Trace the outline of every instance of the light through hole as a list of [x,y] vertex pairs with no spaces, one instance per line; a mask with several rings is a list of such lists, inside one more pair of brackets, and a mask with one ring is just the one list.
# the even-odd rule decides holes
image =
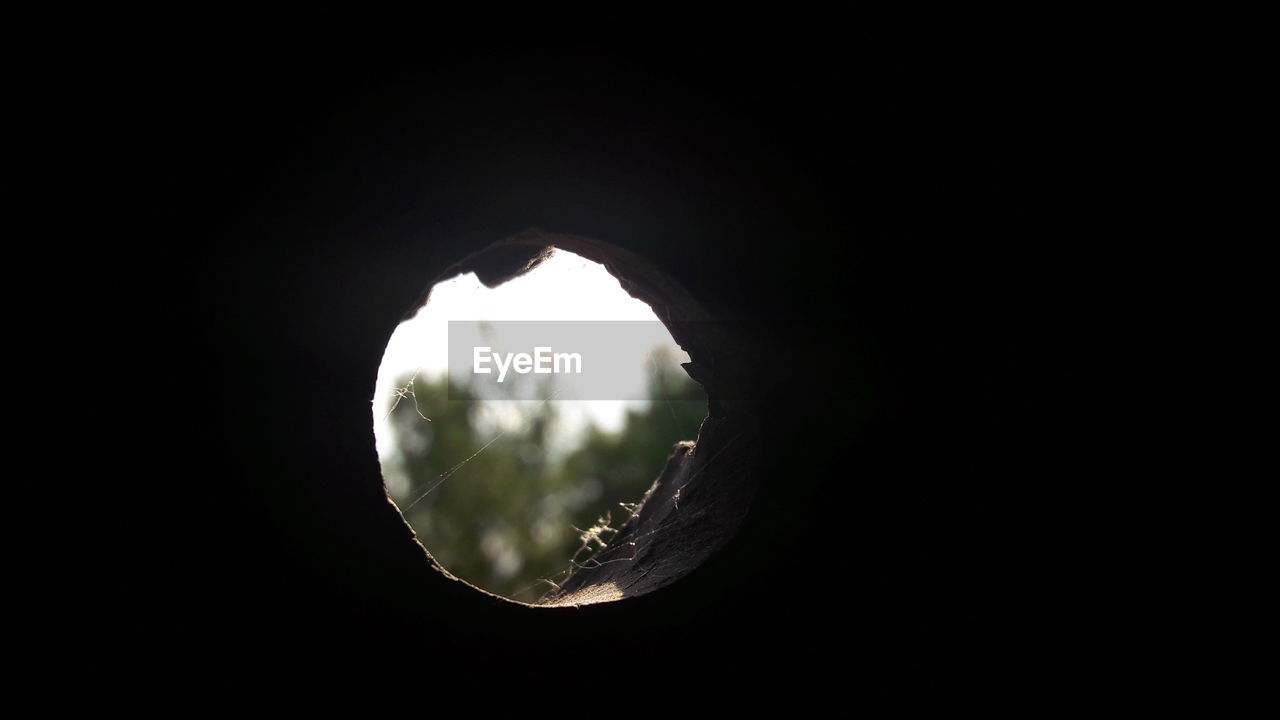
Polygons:
[[[636,512],[676,443],[694,440],[707,413],[707,397],[679,365],[689,360],[646,303],[628,295],[603,265],[559,249],[535,269],[490,289],[471,272],[435,284],[425,305],[393,333],[380,366],[373,406],[375,436],[387,491],[434,559],[451,574],[480,588],[517,601],[536,603],[609,544],[617,529]],[[502,354],[483,365],[492,373],[478,376],[471,347],[459,349],[466,330],[499,352],[507,345],[533,355],[528,338],[550,338],[579,347],[554,347],[583,356],[578,363],[599,374],[599,364],[608,364],[604,387],[582,390],[567,363],[555,367],[569,374],[519,372],[509,357],[504,381],[498,384]]]

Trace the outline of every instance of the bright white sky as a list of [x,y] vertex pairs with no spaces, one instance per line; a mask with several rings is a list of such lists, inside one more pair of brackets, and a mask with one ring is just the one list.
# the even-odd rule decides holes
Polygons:
[[[551,257],[529,273],[489,290],[470,272],[434,286],[427,304],[395,330],[388,344],[378,374],[373,410],[379,455],[384,458],[395,452],[391,426],[386,417],[395,399],[396,382],[415,373],[438,382],[447,372],[448,321],[563,320],[658,320],[649,305],[628,295],[602,265],[559,249]],[[559,433],[562,440],[577,433],[590,421],[608,431],[620,430],[627,409],[644,407],[648,401],[565,401],[556,401],[562,424]],[[486,401],[485,408],[497,425],[520,418],[520,413],[502,413],[502,402]],[[688,355],[668,338],[669,350],[678,363],[689,361]],[[636,382],[642,384],[646,371],[645,358],[638,358],[634,367]],[[426,417],[431,417],[431,408],[421,408]]]

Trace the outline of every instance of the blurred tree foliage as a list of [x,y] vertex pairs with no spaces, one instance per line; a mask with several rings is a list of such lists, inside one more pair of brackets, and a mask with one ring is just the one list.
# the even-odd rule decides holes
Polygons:
[[604,517],[616,528],[630,515],[619,503],[637,503],[658,476],[675,442],[694,439],[707,410],[705,392],[678,370],[655,372],[649,383],[650,402],[645,410],[628,410],[622,430],[612,434],[590,424],[562,450],[553,452],[551,439],[560,413],[556,403],[503,403],[504,411],[519,413],[518,422],[506,417],[507,431],[485,448],[501,430],[482,419],[489,403],[478,401],[454,388],[451,396],[445,380],[430,383],[420,376],[414,383],[417,404],[432,421],[420,418],[412,401],[400,402],[393,414],[399,456],[383,462],[390,492],[425,547],[451,573],[489,591],[527,602],[535,601],[552,587],[540,579],[561,580],[581,542],[580,533]]

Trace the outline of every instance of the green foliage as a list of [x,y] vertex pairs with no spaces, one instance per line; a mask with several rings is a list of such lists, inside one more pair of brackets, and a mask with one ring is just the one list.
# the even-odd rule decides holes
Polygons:
[[559,414],[556,402],[503,404],[520,416],[504,432],[483,418],[492,406],[446,386],[444,381],[433,383],[418,377],[413,386],[418,405],[431,421],[418,417],[412,397],[400,403],[393,415],[400,457],[383,467],[394,498],[426,548],[450,573],[493,592],[531,603],[552,587],[543,578],[559,582],[581,544],[579,533],[605,516],[617,528],[629,515],[618,503],[637,503],[658,476],[675,442],[694,439],[707,409],[703,390],[681,373],[661,373],[649,385],[651,400],[645,410],[628,411],[622,431],[610,434],[590,424],[565,450],[550,450]]

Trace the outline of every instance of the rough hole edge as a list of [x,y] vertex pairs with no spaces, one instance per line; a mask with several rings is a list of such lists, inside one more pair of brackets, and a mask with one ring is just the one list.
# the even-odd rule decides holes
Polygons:
[[565,608],[615,601],[651,593],[686,576],[727,544],[745,518],[758,483],[760,430],[750,398],[746,369],[736,362],[745,356],[724,326],[713,319],[683,286],[652,263],[625,248],[594,239],[531,229],[491,244],[466,256],[432,280],[405,320],[429,300],[431,289],[439,283],[472,271],[490,289],[530,271],[550,256],[553,249],[564,249],[603,265],[628,294],[649,304],[691,360],[683,368],[707,393],[709,411],[694,440],[676,443],[664,467],[632,513],[603,548],[585,562],[571,566],[569,576],[534,604],[491,593],[449,573],[421,542],[382,483],[385,496],[434,570],[489,597],[531,608]]

